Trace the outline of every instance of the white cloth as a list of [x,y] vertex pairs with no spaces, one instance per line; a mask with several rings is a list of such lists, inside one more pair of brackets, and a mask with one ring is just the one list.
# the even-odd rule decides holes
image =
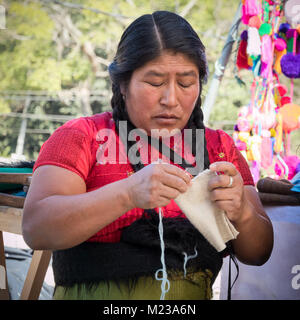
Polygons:
[[209,192],[207,187],[210,177],[216,174],[209,170],[205,170],[192,179],[191,185],[185,193],[179,195],[175,200],[177,204],[191,222],[201,233],[215,249],[219,252],[225,249],[226,247],[225,243],[236,238],[239,232],[236,230],[227,217],[224,211],[216,207],[211,201],[209,197]]

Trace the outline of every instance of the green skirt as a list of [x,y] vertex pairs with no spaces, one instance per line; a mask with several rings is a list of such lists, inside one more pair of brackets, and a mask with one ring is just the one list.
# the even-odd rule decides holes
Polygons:
[[[52,299],[59,300],[159,300],[161,295],[161,282],[150,276],[138,278],[134,283],[130,281],[126,283],[121,281],[117,283],[113,281],[103,281],[98,284],[93,286],[92,288],[84,284],[77,284],[69,288],[58,286],[56,288]],[[183,272],[168,272],[168,279],[170,282],[170,288],[165,296],[165,300],[206,300],[212,298],[212,272],[209,270],[205,270],[204,272],[200,271],[195,273],[189,273],[184,277]]]

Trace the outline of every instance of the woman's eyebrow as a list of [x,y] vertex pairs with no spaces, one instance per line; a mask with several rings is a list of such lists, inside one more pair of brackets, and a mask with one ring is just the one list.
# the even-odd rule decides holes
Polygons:
[[192,71],[187,71],[179,73],[176,73],[177,75],[182,76],[191,76],[197,78],[197,75],[195,71],[191,70]]
[[161,77],[165,76],[165,74],[157,71],[151,70],[147,72],[146,72],[145,76],[147,77],[148,76],[152,76]]
[[[149,70],[151,71],[146,72],[145,76],[152,76],[163,77],[167,74],[153,70]],[[176,75],[181,76],[191,76],[197,78],[197,75],[195,71],[191,70],[192,71],[188,71],[180,72],[176,73]]]

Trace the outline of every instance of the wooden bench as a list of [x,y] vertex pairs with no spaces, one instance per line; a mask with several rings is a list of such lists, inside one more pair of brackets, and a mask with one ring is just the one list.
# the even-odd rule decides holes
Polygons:
[[[22,235],[22,216],[25,197],[23,197],[4,193],[0,193],[0,300],[9,300],[10,296],[8,287],[5,256],[3,236],[3,232],[7,232],[15,234]],[[51,251],[45,251],[35,250],[33,254],[32,258],[23,287],[20,298],[22,300],[38,300],[40,293],[49,264],[51,256]],[[0,183],[18,184],[23,185],[26,189],[30,185],[31,175],[30,173],[4,173],[0,172]]]

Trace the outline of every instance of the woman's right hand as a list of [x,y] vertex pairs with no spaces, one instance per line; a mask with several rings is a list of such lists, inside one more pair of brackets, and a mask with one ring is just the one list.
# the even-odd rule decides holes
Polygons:
[[184,193],[187,189],[190,183],[191,179],[190,175],[182,169],[174,165],[166,163],[153,163],[148,165],[141,170],[135,173],[128,178],[128,188],[129,200],[134,208],[150,209],[165,206],[169,203],[171,199],[175,199],[180,193]]

